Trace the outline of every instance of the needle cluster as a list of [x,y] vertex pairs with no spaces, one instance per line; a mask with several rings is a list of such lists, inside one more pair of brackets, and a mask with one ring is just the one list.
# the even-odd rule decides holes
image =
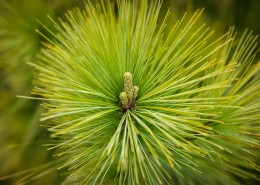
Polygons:
[[257,48],[256,37],[246,31],[240,40],[235,37],[234,28],[220,38],[216,37],[211,30],[199,22],[202,13],[199,9],[189,18],[185,16],[177,22],[171,21],[169,11],[163,20],[159,20],[161,2],[155,1],[148,3],[144,1],[137,3],[126,0],[119,0],[115,12],[114,3],[88,4],[84,11],[76,9],[67,13],[67,20],[59,23],[52,21],[58,34],[53,34],[56,40],[45,44],[46,47],[38,57],[38,65],[34,65],[39,74],[33,93],[42,97],[47,102],[42,105],[48,110],[43,116],[42,120],[49,120],[48,130],[52,132],[53,141],[48,149],[55,150],[60,169],[68,170],[65,184],[147,184],[151,185],[166,184],[187,184],[236,185],[240,182],[236,179],[251,178],[257,179],[255,172],[260,170],[257,158],[259,154],[260,106],[260,64],[255,59]]

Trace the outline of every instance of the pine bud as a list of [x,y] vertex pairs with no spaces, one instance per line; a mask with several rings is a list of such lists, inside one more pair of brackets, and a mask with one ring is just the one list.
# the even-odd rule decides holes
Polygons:
[[133,97],[133,89],[132,74],[129,72],[125,72],[123,77],[124,83],[124,92],[126,92],[127,96],[129,101],[132,101]]
[[120,97],[121,102],[122,106],[122,108],[126,110],[127,108],[128,110],[129,105],[128,104],[128,100],[126,92],[121,92],[119,97]]

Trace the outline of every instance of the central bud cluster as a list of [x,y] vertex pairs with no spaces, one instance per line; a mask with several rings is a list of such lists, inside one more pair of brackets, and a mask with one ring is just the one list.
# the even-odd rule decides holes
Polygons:
[[135,107],[135,101],[138,94],[138,92],[139,88],[137,86],[133,86],[132,74],[129,72],[125,72],[123,76],[124,86],[123,92],[121,92],[119,97],[121,101],[120,104],[123,112],[124,112],[129,109],[129,110],[133,110]]

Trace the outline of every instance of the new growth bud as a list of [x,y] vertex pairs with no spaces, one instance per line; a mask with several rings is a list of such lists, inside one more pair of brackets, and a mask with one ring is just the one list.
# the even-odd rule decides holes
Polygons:
[[138,94],[139,89],[136,85],[135,87],[134,85],[133,90],[134,88],[133,92],[133,96],[134,100],[136,99]]
[[126,92],[121,92],[120,95],[121,105],[123,109],[128,109],[128,100]]
[[132,74],[129,72],[125,72],[123,76],[124,88],[122,93],[121,91],[119,98],[120,98],[122,110],[125,111],[128,109],[133,110],[135,106],[135,101],[138,94],[138,92],[139,88],[137,86],[133,86]]
[[131,100],[133,99],[133,85],[132,78],[132,74],[128,72],[125,72],[123,77],[124,83],[124,92],[126,92],[128,99]]

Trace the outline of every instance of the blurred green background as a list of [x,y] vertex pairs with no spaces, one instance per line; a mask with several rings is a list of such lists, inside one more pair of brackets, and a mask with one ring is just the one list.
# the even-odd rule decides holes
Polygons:
[[[16,174],[30,168],[41,165],[36,174],[38,175],[37,179],[28,183],[37,185],[52,184],[60,184],[63,177],[58,175],[56,171],[46,174],[40,173],[41,168],[46,169],[51,168],[44,165],[51,160],[52,153],[46,151],[46,147],[42,147],[42,145],[48,143],[49,134],[44,127],[39,126],[46,124],[38,122],[40,115],[43,111],[40,105],[40,101],[18,98],[16,95],[29,96],[33,85],[34,69],[27,62],[34,62],[34,58],[40,50],[42,46],[41,42],[46,40],[35,31],[36,29],[48,35],[41,24],[35,20],[38,20],[48,27],[52,27],[51,21],[47,18],[47,14],[53,17],[64,17],[64,12],[74,7],[84,7],[84,1],[80,0],[0,0],[0,98],[0,184],[5,185],[14,184],[19,178],[27,178],[23,173]],[[253,30],[254,34],[260,34],[260,25],[258,19],[260,16],[260,0],[164,0],[162,9],[162,13],[167,11],[170,6],[175,20],[179,19],[186,12],[190,14],[199,8],[205,8],[203,19],[206,23],[220,35],[228,31],[229,27],[234,25],[238,33],[242,34],[245,29]],[[256,182],[242,182],[245,184],[253,184]],[[11,174],[10,178],[1,178]]]

